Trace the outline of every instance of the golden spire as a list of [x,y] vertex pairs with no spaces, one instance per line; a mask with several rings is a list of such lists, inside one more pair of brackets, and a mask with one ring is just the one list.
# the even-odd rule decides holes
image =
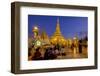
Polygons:
[[66,40],[62,35],[60,30],[60,26],[59,19],[58,17],[57,21],[55,33],[54,33],[52,37],[51,35],[50,41],[51,43],[56,45],[57,44],[65,46],[66,44]]
[[58,17],[57,22],[55,34],[57,35],[61,35],[60,26],[59,19]]

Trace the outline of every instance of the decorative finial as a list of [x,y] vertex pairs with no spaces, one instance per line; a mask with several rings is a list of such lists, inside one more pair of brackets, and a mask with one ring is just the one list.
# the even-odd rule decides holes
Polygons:
[[57,23],[59,23],[59,18],[57,18]]

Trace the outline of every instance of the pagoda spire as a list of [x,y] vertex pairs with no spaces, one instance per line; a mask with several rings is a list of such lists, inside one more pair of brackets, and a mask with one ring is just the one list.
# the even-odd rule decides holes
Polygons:
[[55,34],[57,35],[61,35],[60,26],[59,19],[58,17],[57,22]]
[[52,37],[51,35],[50,41],[52,44],[57,45],[58,44],[64,46],[67,44],[66,40],[63,36],[60,29],[59,17],[57,20],[56,28],[54,33]]

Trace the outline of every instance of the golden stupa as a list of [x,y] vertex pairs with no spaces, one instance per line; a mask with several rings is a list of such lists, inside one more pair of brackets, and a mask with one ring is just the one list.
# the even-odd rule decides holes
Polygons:
[[50,44],[49,38],[45,31],[42,31],[41,36],[41,40],[43,45],[47,45]]
[[56,31],[54,33],[52,37],[51,35],[50,42],[55,45],[58,44],[64,46],[66,46],[67,42],[67,41],[63,36],[60,30],[60,26],[59,19],[57,19]]

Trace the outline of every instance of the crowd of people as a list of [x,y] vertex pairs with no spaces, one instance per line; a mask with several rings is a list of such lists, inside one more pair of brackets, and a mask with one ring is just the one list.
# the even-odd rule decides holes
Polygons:
[[[82,46],[84,45],[78,44],[79,45],[72,44],[69,48],[68,45],[66,49],[66,45],[64,48],[64,46],[60,46],[59,44],[56,45],[52,45],[54,46],[49,45],[51,46],[45,48],[41,47],[34,48],[34,46],[30,47],[28,50],[28,57],[29,59],[27,60],[43,60],[56,59],[60,56],[63,57],[63,56],[67,56],[67,53],[66,53],[69,49],[73,51],[74,54],[77,53],[77,50],[79,54],[82,54]],[[81,42],[80,41],[80,43],[81,43]],[[35,52],[32,52],[33,51]]]
[[53,59],[57,59],[57,56],[62,55],[60,56],[65,56],[66,54],[64,51],[64,47],[59,47],[61,46],[57,45],[53,47],[49,47],[44,49],[43,48],[44,54],[41,53],[41,47],[36,48],[34,51],[35,51],[33,55],[32,56],[31,50],[32,52],[32,48],[29,48],[29,53],[30,59],[28,60],[46,60]]

